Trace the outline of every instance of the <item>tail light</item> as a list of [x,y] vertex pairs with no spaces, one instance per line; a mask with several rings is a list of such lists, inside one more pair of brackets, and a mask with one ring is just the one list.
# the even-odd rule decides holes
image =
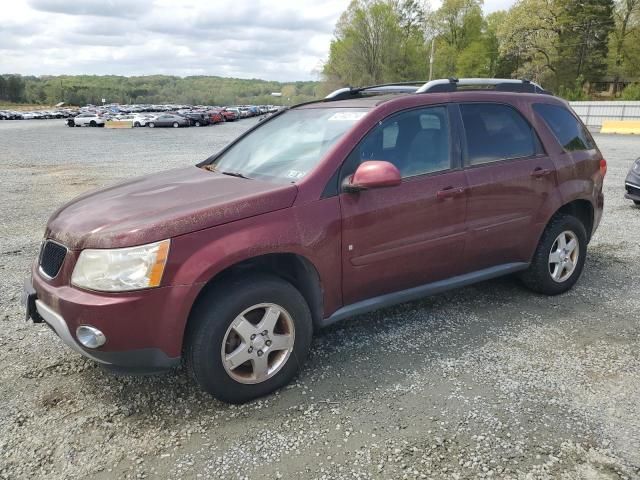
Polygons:
[[599,169],[600,169],[600,173],[602,176],[603,177],[606,175],[607,171],[607,162],[604,158],[600,160]]

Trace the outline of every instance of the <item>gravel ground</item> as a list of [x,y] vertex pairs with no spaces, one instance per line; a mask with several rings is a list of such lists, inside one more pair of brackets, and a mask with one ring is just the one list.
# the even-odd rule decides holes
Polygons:
[[640,268],[640,210],[622,198],[624,177],[640,147],[640,137],[595,136],[609,163],[604,220],[592,242],[582,279],[571,292],[552,299],[532,294],[508,277],[355,318],[321,332],[315,339],[308,364],[294,384],[272,396],[239,407],[222,404],[201,393],[181,369],[153,377],[116,377],[65,348],[46,327],[24,322],[20,296],[22,282],[36,254],[46,220],[57,206],[86,190],[140,174],[198,162],[253,123],[253,119],[206,128],[139,130],[70,129],[60,121],[0,122],[0,166],[3,171],[0,210],[0,478],[101,478],[312,478],[316,479],[435,478],[542,478],[595,479],[640,478]]

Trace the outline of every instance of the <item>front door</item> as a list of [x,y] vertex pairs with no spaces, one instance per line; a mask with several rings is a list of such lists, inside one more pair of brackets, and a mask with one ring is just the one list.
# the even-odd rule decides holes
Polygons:
[[456,275],[460,272],[465,242],[466,180],[464,172],[457,167],[458,156],[452,154],[450,121],[446,107],[438,106],[405,111],[388,118],[368,134],[354,151],[347,163],[352,165],[367,160],[386,160],[397,166],[403,178],[400,186],[373,189],[354,193],[341,193],[343,265],[343,301],[345,305],[383,294],[405,289]]

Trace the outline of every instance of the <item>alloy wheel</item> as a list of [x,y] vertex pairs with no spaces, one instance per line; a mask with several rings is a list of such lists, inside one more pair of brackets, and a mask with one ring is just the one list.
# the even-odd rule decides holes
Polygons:
[[575,233],[569,230],[565,230],[555,240],[551,248],[549,255],[549,272],[552,279],[556,282],[561,283],[570,278],[574,271],[578,262],[580,251],[578,239]]
[[228,328],[223,340],[221,350],[222,362],[227,373],[233,380],[245,384],[254,384],[261,383],[273,377],[287,362],[293,350],[295,339],[295,327],[291,315],[281,306],[269,302],[252,306],[245,310],[236,317]]

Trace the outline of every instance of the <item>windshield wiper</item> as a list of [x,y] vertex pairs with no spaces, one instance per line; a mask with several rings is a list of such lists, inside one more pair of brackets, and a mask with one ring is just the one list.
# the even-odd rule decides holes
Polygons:
[[250,178],[246,176],[241,173],[237,172],[229,171],[221,171],[215,170],[219,173],[230,176],[246,179],[248,179]]
[[230,171],[221,171],[216,168],[216,165],[206,165],[202,168],[204,168],[210,171],[230,176],[246,179],[250,179],[250,178],[242,174],[242,173]]

